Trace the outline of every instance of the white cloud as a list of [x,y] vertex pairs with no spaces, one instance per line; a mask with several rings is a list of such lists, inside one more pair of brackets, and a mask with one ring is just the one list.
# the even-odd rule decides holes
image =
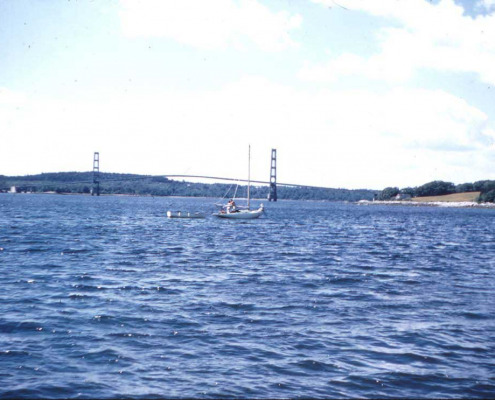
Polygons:
[[275,13],[255,0],[180,0],[121,0],[122,8],[120,14],[122,27],[124,34],[130,37],[163,37],[172,39],[184,44],[204,49],[221,49],[229,46],[242,47],[246,39],[266,51],[277,51],[298,45],[290,38],[290,31],[300,26],[302,18],[298,15],[291,15],[285,11]]
[[[437,5],[425,0],[410,0],[399,3],[395,0],[370,1],[366,0],[342,0],[338,3],[353,11],[361,11],[375,16],[389,19],[401,26],[380,29],[377,36],[381,48],[380,52],[367,58],[354,55],[344,54],[321,65],[306,64],[300,74],[300,78],[308,80],[332,81],[343,75],[361,75],[368,78],[388,80],[394,82],[408,80],[417,69],[430,68],[442,71],[463,72],[476,72],[482,81],[495,85],[495,14],[472,18],[463,14],[463,8],[455,4],[453,0],[442,0]],[[312,0],[315,2],[327,5],[333,4],[332,0]]]
[[[215,176],[246,177],[246,153],[248,144],[253,145],[252,178],[268,180],[270,148],[278,148],[278,180],[284,182],[350,188],[365,187],[377,189],[392,185],[405,186],[422,184],[433,179],[451,180],[457,183],[490,177],[493,161],[495,129],[488,125],[486,115],[463,100],[445,92],[413,89],[398,89],[382,94],[374,94],[363,90],[307,91],[276,84],[259,77],[246,77],[217,90],[199,93],[183,91],[164,93],[152,96],[133,93],[129,97],[91,103],[30,99],[19,114],[11,116],[9,124],[0,125],[1,137],[9,144],[0,148],[0,155],[5,162],[3,174],[8,174],[7,167],[17,172],[31,173],[65,170],[90,170],[93,150],[101,152],[101,169],[105,171],[156,174],[174,173],[205,174]],[[36,151],[26,151],[27,142]]]
[[26,96],[22,93],[12,91],[4,87],[0,87],[0,132],[3,132],[2,137],[1,144],[4,148],[8,147],[9,143],[6,133],[13,129],[14,121],[16,121],[26,101]]

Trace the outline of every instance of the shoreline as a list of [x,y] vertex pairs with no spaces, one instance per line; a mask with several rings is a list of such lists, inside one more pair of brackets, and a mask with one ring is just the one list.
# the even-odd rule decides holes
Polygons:
[[365,200],[361,200],[356,203],[358,205],[383,205],[406,206],[426,206],[433,207],[456,208],[472,208],[495,209],[495,203],[488,203],[466,202],[424,202],[405,200],[391,200],[387,201],[377,200],[373,201]]

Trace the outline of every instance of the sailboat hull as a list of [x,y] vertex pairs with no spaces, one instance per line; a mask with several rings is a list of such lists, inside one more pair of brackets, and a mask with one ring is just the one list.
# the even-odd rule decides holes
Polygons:
[[237,212],[227,213],[223,213],[221,212],[213,214],[215,216],[220,217],[218,218],[233,219],[254,219],[260,217],[263,212],[263,208],[261,207],[257,210],[252,210],[254,211],[246,210],[241,210]]

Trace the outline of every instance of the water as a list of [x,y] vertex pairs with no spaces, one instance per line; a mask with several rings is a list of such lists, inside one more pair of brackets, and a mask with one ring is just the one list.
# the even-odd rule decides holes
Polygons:
[[423,208],[419,207],[363,206],[339,203],[284,201],[267,204],[267,215],[259,220],[245,221],[217,220],[167,220],[166,210],[214,211],[211,199],[123,197],[100,197],[3,194],[0,199],[0,397],[58,398],[159,397],[231,398],[344,397],[495,397],[495,210]]

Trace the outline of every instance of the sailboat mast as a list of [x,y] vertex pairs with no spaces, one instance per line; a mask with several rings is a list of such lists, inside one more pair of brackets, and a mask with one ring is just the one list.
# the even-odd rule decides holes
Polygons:
[[250,146],[249,144],[248,159],[248,180],[247,197],[247,205],[248,211],[250,208]]

